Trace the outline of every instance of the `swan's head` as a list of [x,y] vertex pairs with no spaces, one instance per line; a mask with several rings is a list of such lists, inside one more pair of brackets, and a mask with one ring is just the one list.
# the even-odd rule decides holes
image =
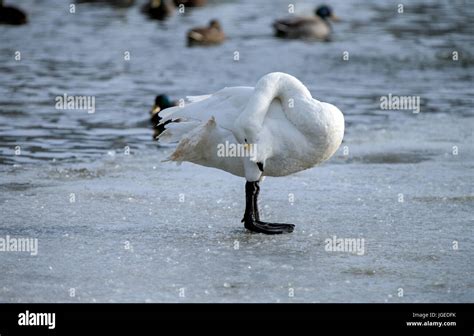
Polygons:
[[336,16],[334,14],[331,7],[326,5],[322,5],[315,9],[315,15],[323,19],[324,20],[330,19],[333,21],[339,21],[340,19]]
[[248,124],[242,124],[237,122],[236,126],[233,131],[237,143],[242,145],[250,153],[251,157],[250,160],[256,162],[259,157],[259,153],[257,144],[259,143],[259,136],[258,138],[259,131]]
[[239,118],[236,122],[236,127],[235,127],[233,132],[236,139],[238,143],[245,145],[245,144],[250,145],[257,143],[257,137],[258,131],[255,127],[255,126],[248,123],[241,119],[239,121]]

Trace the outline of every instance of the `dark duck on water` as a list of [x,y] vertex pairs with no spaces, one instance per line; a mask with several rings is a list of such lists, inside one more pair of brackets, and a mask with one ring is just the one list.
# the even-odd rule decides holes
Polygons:
[[177,104],[175,101],[171,101],[169,97],[165,94],[161,94],[155,97],[155,102],[150,113],[150,119],[152,126],[154,130],[153,139],[157,141],[157,138],[165,129],[166,124],[172,121],[165,122],[167,123],[160,124],[161,118],[160,114],[159,116],[159,112],[170,107],[177,106]]
[[175,7],[174,3],[170,0],[149,0],[147,4],[142,7],[142,12],[147,15],[151,19],[160,20],[164,20],[170,16],[174,13]]
[[5,6],[3,3],[3,0],[0,0],[0,24],[20,25],[28,23],[27,22],[27,15],[21,10],[17,8],[9,6]]
[[299,16],[276,20],[273,25],[276,37],[295,39],[299,38],[306,39],[313,39],[325,41],[329,41],[332,30],[332,28],[329,20],[335,21],[339,21],[339,18],[334,15],[331,7],[324,5],[317,7],[314,16],[304,17]]

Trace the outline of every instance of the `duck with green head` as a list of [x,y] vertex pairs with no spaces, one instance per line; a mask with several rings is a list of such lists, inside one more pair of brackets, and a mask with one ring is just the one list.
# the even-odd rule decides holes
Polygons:
[[150,119],[152,126],[154,130],[153,139],[157,141],[157,138],[165,129],[166,124],[170,121],[160,124],[162,118],[159,114],[161,111],[170,107],[177,106],[176,102],[171,100],[166,94],[160,94],[155,97],[155,101],[151,111],[150,112]]
[[26,24],[27,22],[27,17],[26,13],[19,9],[11,6],[6,6],[3,4],[3,0],[0,0],[0,24],[19,25]]
[[149,0],[147,4],[142,7],[142,12],[147,15],[150,19],[163,20],[170,16],[174,13],[175,8],[174,3],[170,0]]
[[332,8],[326,5],[322,5],[315,9],[315,15],[310,17],[293,17],[277,20],[274,22],[273,26],[275,30],[275,36],[283,38],[292,38],[315,39],[325,41],[329,41],[332,30],[330,20],[335,21],[340,21],[333,13]]

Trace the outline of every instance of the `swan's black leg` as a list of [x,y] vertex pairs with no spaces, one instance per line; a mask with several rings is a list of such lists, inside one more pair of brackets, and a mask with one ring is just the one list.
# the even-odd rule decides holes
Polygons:
[[258,181],[253,182],[246,182],[246,207],[243,221],[245,228],[251,231],[259,233],[269,234],[273,234],[292,233],[295,225],[291,224],[269,223],[260,221],[259,218],[257,201],[259,189]]
[[258,206],[258,197],[260,189],[258,182],[254,182],[256,183],[254,184],[255,190],[253,200],[253,209],[254,217],[256,221],[260,221],[259,211]]

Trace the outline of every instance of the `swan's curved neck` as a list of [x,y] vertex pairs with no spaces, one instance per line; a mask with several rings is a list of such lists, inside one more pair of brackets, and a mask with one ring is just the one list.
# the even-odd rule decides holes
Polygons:
[[265,117],[273,100],[278,98],[281,102],[283,110],[287,116],[292,112],[288,110],[293,107],[295,102],[301,99],[312,99],[311,95],[307,88],[296,78],[287,74],[281,73],[270,73],[261,78],[255,87],[254,92],[241,115],[243,122],[245,119],[246,129],[252,129],[256,132],[262,127]]

